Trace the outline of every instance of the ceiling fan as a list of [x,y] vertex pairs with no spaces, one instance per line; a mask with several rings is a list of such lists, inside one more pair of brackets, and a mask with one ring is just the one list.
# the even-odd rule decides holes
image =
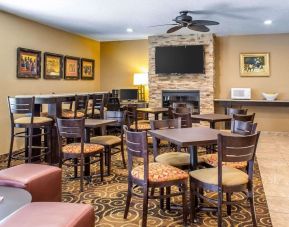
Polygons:
[[207,20],[193,20],[193,18],[189,15],[187,14],[193,14],[196,12],[194,11],[181,11],[179,12],[181,14],[174,19],[172,20],[176,22],[175,24],[170,24],[156,25],[158,26],[175,25],[166,31],[168,32],[166,33],[172,33],[181,29],[182,28],[186,27],[189,29],[200,32],[207,32],[211,30],[206,26],[217,25],[219,24],[219,22]]

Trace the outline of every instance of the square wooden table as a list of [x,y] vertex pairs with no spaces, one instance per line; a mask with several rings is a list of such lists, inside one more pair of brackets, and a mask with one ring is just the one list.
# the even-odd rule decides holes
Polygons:
[[192,115],[192,117],[191,118],[195,120],[208,121],[210,124],[210,128],[214,129],[215,127],[215,123],[218,122],[227,121],[231,121],[232,117],[233,116],[222,114],[200,114],[198,115]]
[[[190,166],[191,170],[195,170],[197,167],[197,146],[207,146],[212,145],[217,143],[217,135],[221,133],[221,131],[214,129],[203,127],[195,127],[193,128],[183,128],[175,129],[153,130],[149,130],[148,133],[150,133],[153,138],[153,151],[155,156],[157,156],[158,152],[157,139],[165,140],[170,142],[181,147],[188,147],[190,154]],[[224,134],[230,134],[229,132]]]
[[137,111],[139,112],[148,114],[149,113],[154,114],[154,119],[156,120],[160,119],[158,117],[160,113],[164,113],[168,112],[168,108],[138,108]]

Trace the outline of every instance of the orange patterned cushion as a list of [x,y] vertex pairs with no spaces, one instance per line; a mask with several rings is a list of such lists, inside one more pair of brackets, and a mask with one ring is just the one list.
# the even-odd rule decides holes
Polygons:
[[[138,131],[139,130],[150,130],[151,128],[150,124],[146,123],[143,123],[141,122],[137,124]],[[135,124],[131,124],[133,125],[130,125],[130,128],[134,130],[136,129]]]
[[[155,163],[149,163],[149,167],[148,181],[157,183],[166,182],[170,181],[187,179],[189,175],[188,174],[188,173],[178,168],[163,164],[154,162]],[[132,171],[131,173],[134,178],[142,180],[144,179],[144,167],[142,164],[141,166],[135,167]]]
[[[81,143],[72,143],[67,145],[66,145],[62,148],[62,152],[65,153],[72,153],[74,154],[81,153]],[[102,145],[97,144],[93,144],[85,143],[84,146],[84,153],[89,153],[102,152],[104,148]]]
[[[62,113],[62,117],[65,118],[74,118],[74,111],[70,110],[63,110]],[[80,118],[84,117],[84,113],[77,111],[77,116],[75,117]]]
[[[199,157],[199,159],[208,164],[214,167],[217,167],[218,165],[218,158],[217,154],[207,154]],[[247,166],[247,162],[223,162],[223,166],[226,166],[239,169],[245,168]]]

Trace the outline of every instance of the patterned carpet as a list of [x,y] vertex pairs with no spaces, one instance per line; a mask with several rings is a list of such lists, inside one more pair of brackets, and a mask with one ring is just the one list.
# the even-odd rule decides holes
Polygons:
[[[112,174],[101,182],[99,177],[94,177],[90,184],[86,184],[82,193],[79,192],[79,181],[69,179],[73,171],[64,167],[63,190],[63,202],[84,203],[94,205],[96,220],[95,226],[108,227],[127,227],[140,226],[142,213],[142,199],[135,197],[132,198],[129,215],[127,220],[122,219],[125,205],[127,185],[127,170],[122,168],[122,163],[118,154],[112,158]],[[149,200],[148,226],[160,226],[173,227],[182,226],[182,212],[178,209],[171,209],[171,211],[163,210],[159,209],[159,201],[155,200]],[[254,185],[255,197],[255,204],[258,226],[272,226],[270,217],[264,192],[257,163],[256,162],[255,169]],[[249,203],[246,202],[232,207],[232,214],[229,218],[226,214],[226,207],[223,208],[223,226],[230,226],[247,227],[252,226]],[[200,212],[198,215],[198,223],[190,226],[216,226],[217,222],[216,216],[211,213],[206,213]],[[181,204],[180,197],[175,197],[172,201],[173,204]],[[93,175],[98,172],[97,163],[92,168]],[[242,194],[234,194],[232,200],[242,198]],[[212,192],[210,196],[216,196]],[[167,148],[162,147],[162,151]]]

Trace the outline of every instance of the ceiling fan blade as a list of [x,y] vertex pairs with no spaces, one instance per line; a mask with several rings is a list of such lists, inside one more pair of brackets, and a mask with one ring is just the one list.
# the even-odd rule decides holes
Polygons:
[[214,25],[218,25],[219,23],[219,22],[207,20],[194,20],[193,19],[192,24],[197,25],[209,25],[207,26]]
[[204,25],[198,25],[190,24],[192,25],[188,25],[188,28],[192,30],[202,32],[206,32],[210,31],[210,29]]
[[188,13],[192,14],[196,14],[213,15],[219,15],[219,16],[232,18],[239,19],[248,19],[248,16],[244,16],[239,14],[241,12],[236,11],[235,13],[233,12],[227,12],[230,10],[221,10],[223,11],[219,10],[197,10],[195,11],[188,11]]
[[179,30],[180,29],[184,27],[182,26],[175,26],[167,30],[167,33],[172,33]]
[[157,25],[149,26],[150,27],[154,27],[165,26],[172,25],[170,26],[175,25],[179,25],[175,23],[176,24],[165,24]]

